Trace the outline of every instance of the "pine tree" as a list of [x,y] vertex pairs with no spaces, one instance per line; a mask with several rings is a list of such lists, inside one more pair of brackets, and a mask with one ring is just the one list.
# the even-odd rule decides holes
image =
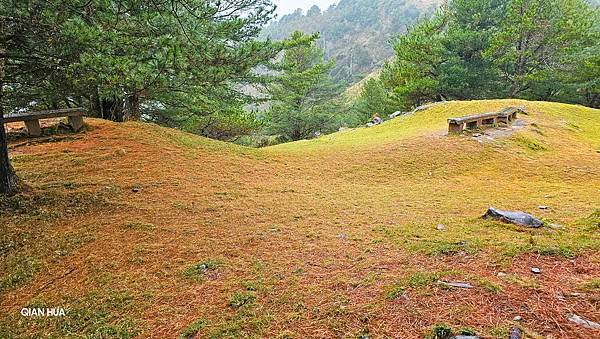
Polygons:
[[382,116],[391,114],[399,109],[399,104],[390,94],[385,88],[381,80],[379,79],[369,79],[362,89],[360,96],[355,102],[354,109],[359,113],[359,124],[364,123],[374,114]]
[[[507,6],[506,13],[486,52],[487,56],[493,60],[507,85],[509,97],[520,97],[550,100],[563,89],[563,84],[557,81],[560,72],[575,67],[568,61],[575,61],[568,56],[575,54],[584,47],[589,33],[595,23],[591,10],[588,4],[581,0],[511,0]],[[550,89],[554,93],[546,94]]]
[[10,109],[27,108],[33,104],[42,109],[73,105],[88,107],[92,116],[119,121],[139,119],[142,114],[146,117],[175,120],[187,116],[233,115],[242,113],[244,106],[254,99],[241,90],[245,85],[264,82],[264,78],[254,72],[257,67],[266,65],[281,51],[282,43],[256,40],[263,26],[273,17],[274,6],[270,0],[219,1],[191,0],[156,1],[122,0],[8,0],[0,2],[0,20],[7,21],[8,25],[0,34],[0,38],[7,51],[5,101]]
[[405,107],[415,106],[427,101],[477,99],[506,97],[585,104],[593,107],[599,104],[598,83],[598,38],[600,30],[598,11],[583,0],[456,0],[450,2],[432,17],[412,27],[407,34],[394,40],[395,59],[385,65],[380,78],[385,89]]
[[332,82],[330,73],[334,66],[333,61],[324,62],[323,51],[314,44],[319,35],[306,35],[297,31],[292,34],[286,43],[288,47],[280,61],[275,64],[275,69],[280,73],[273,77],[267,91],[271,100],[271,106],[266,115],[269,133],[281,135],[285,140],[297,140],[311,137],[317,134],[330,132],[336,128],[336,122],[340,113],[340,105],[335,99],[339,96],[340,88]]

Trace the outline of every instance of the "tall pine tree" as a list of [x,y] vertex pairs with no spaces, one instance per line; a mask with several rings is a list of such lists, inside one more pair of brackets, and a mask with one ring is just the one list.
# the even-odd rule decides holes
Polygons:
[[331,78],[330,73],[334,66],[333,61],[324,61],[323,51],[315,44],[318,34],[306,35],[298,31],[292,34],[286,43],[287,47],[281,60],[274,65],[278,73],[273,79],[267,91],[271,100],[271,106],[266,115],[269,133],[277,134],[287,140],[297,140],[311,137],[317,134],[330,132],[335,129],[341,108],[336,99],[339,95],[341,90],[339,86],[334,84]]
[[6,44],[6,101],[9,108],[28,108],[34,104],[38,108],[54,108],[73,105],[88,107],[91,115],[117,121],[137,119],[142,115],[174,121],[185,116],[233,115],[242,113],[245,105],[254,99],[240,90],[245,85],[264,81],[262,77],[254,72],[255,68],[266,64],[281,51],[282,44],[255,40],[263,27],[273,16],[274,6],[271,0],[253,0],[233,1],[199,0],[148,1],[130,0],[8,0],[0,2],[0,19],[9,22],[8,28],[0,32],[2,42]]

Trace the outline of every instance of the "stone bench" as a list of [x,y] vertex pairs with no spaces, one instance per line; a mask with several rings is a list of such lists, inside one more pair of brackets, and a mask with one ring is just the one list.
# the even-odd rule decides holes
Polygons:
[[521,108],[513,107],[509,107],[497,112],[493,112],[448,119],[449,127],[449,134],[460,134],[466,129],[471,129],[482,128],[488,126],[494,126],[501,122],[501,123],[510,124],[517,119],[518,113],[525,111]]
[[8,114],[4,116],[4,123],[19,122],[24,122],[26,126],[29,136],[40,136],[42,133],[39,120],[44,119],[63,117],[68,117],[68,123],[75,132],[79,131],[83,126],[83,122],[84,110],[81,108],[70,108],[68,109],[48,110],[17,113]]
[[524,109],[522,108],[510,107],[502,110],[498,112],[498,120],[507,124],[509,124],[516,120],[518,116],[518,113],[524,113]]

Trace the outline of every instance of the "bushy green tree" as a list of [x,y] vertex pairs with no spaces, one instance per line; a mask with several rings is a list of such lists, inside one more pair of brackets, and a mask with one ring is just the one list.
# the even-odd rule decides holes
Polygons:
[[484,52],[488,48],[492,36],[503,17],[507,0],[453,0],[449,8],[442,14],[446,16],[446,28],[438,34],[443,46],[441,62],[439,66],[439,79],[440,91],[446,98],[469,99],[502,96],[503,92],[498,73],[494,67],[490,59],[485,57]]
[[432,19],[424,21],[416,25],[405,35],[398,37],[393,43],[395,54],[395,60],[385,65],[381,76],[384,85],[391,90],[393,95],[405,106],[418,105],[433,99],[440,97],[440,66],[444,58],[442,41],[440,33],[445,25],[445,16],[436,13]]
[[497,66],[505,83],[508,85],[508,97],[529,97],[538,98],[544,95],[546,100],[555,97],[562,89],[559,80],[560,72],[573,67],[573,60],[568,56],[581,50],[589,42],[587,38],[594,24],[592,12],[588,4],[580,0],[512,0],[508,3],[505,16],[499,25],[499,30],[494,35],[490,45],[486,52]]
[[323,51],[314,43],[319,34],[306,35],[298,31],[292,34],[286,43],[288,47],[281,58],[275,65],[278,74],[273,77],[267,91],[272,104],[266,115],[267,129],[269,133],[281,135],[285,140],[297,140],[311,137],[319,133],[326,133],[335,129],[340,110],[340,105],[337,100],[340,93],[340,87],[334,84],[329,74],[334,65],[332,61],[324,62]]
[[399,109],[398,101],[393,97],[391,93],[387,91],[380,79],[369,79],[363,86],[360,96],[354,103],[353,109],[357,112],[357,124],[364,123],[369,120],[372,115],[376,114],[384,116],[393,113]]
[[430,18],[416,25],[405,36],[401,36],[393,41],[396,58],[385,66],[381,76],[381,82],[388,93],[398,99],[401,105],[406,108],[428,101],[509,97],[551,101],[553,100],[597,106],[598,80],[599,21],[598,10],[582,0],[454,0]]
[[2,42],[7,46],[6,99],[4,104],[10,109],[33,106],[44,108],[75,105],[87,105],[92,115],[118,121],[163,116],[174,121],[188,114],[202,116],[243,114],[243,107],[255,99],[241,91],[244,85],[265,81],[254,70],[269,63],[281,50],[283,44],[255,40],[263,26],[272,18],[274,7],[270,0],[219,1],[215,0],[161,0],[153,1],[131,0],[8,0],[1,3],[0,18],[8,23],[2,34]]
[[[584,100],[584,104],[590,107],[600,108],[600,42],[589,48],[579,55],[579,61],[575,70],[571,73],[569,73],[568,80],[576,92],[582,96]],[[600,36],[597,35],[597,41],[600,41]]]

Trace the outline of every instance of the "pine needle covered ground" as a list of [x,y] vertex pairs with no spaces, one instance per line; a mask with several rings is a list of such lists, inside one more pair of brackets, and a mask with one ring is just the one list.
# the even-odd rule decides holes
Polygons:
[[[457,331],[468,328],[481,336],[505,338],[510,328],[519,325],[528,336],[600,337],[600,331],[584,328],[566,320],[571,313],[600,322],[600,111],[577,106],[549,103],[499,100],[495,101],[451,102],[368,129],[349,130],[324,137],[262,149],[247,149],[144,123],[117,124],[88,118],[88,132],[41,143],[13,141],[12,160],[18,174],[31,187],[19,196],[2,200],[0,239],[0,337],[43,336],[148,337],[308,337],[424,337],[443,324]],[[524,105],[530,114],[521,118],[525,126],[511,134],[481,140],[446,135],[446,118],[495,110],[515,104]],[[554,226],[531,231],[479,218],[489,206],[532,213]],[[22,307],[65,307],[66,318],[26,318],[19,314]],[[439,280],[469,282],[473,289],[452,289],[439,284]],[[532,274],[531,267],[540,267],[541,275]]]

